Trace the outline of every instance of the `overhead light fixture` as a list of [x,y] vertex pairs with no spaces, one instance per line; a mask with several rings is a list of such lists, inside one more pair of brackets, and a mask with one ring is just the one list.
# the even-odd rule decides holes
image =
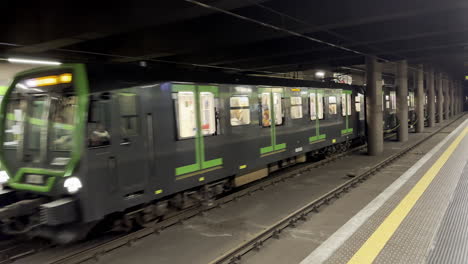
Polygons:
[[324,78],[325,76],[325,72],[323,71],[319,71],[315,72],[315,77],[320,78]]
[[16,63],[33,64],[50,65],[60,65],[63,63],[55,61],[39,60],[22,59],[18,58],[7,58],[7,61],[11,63]]

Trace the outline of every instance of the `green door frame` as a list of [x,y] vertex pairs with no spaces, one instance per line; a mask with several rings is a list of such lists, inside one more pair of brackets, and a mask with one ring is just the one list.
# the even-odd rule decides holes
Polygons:
[[[326,138],[326,134],[320,134],[320,124],[318,112],[319,108],[318,98],[318,94],[322,94],[322,107],[323,105],[323,95],[324,91],[320,89],[314,89],[315,91],[315,118],[315,136],[309,137],[309,143],[312,144],[324,141]],[[310,100],[310,97],[307,99]],[[324,111],[324,109],[321,110]]]
[[[353,133],[353,128],[349,128],[349,116],[351,115],[352,111],[348,115],[348,104],[351,104],[351,100],[349,103],[348,100],[348,94],[352,95],[352,91],[350,90],[342,90],[342,94],[346,95],[345,96],[345,106],[344,104],[345,110],[345,114],[346,112],[345,119],[345,129],[341,130],[341,135],[344,136]],[[343,106],[343,101],[342,104]]]
[[[195,96],[195,106],[196,128],[195,139],[194,137],[195,145],[195,162],[196,163],[175,168],[175,175],[177,180],[183,179],[213,170],[217,167],[223,164],[223,158],[218,158],[210,160],[205,160],[205,151],[204,138],[201,127],[200,95],[201,92],[211,92],[214,94],[215,98],[219,97],[219,86],[207,85],[179,84],[172,84],[172,92],[176,92],[185,91],[193,92]],[[201,177],[199,181],[203,181],[205,177]]]
[[[281,96],[284,92],[285,91],[281,91],[277,92],[273,90],[276,88],[259,88],[260,95],[260,99],[263,93],[269,93],[270,97],[270,113],[271,111],[270,117],[271,121],[270,122],[270,133],[271,145],[269,146],[264,147],[260,148],[260,153],[261,157],[262,157],[278,153],[286,150],[286,143],[284,143],[276,144],[276,119],[275,112],[274,97],[274,93],[279,93]],[[281,89],[283,88],[278,88]]]

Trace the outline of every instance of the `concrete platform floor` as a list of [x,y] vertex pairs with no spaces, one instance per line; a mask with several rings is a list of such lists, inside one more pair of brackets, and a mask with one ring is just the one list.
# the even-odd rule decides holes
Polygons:
[[[410,134],[408,144],[392,141],[385,143],[385,150],[382,155],[375,157],[368,156],[363,153],[357,153],[322,167],[314,169],[307,173],[239,200],[228,204],[222,208],[214,209],[204,216],[197,216],[184,223],[165,230],[160,234],[147,237],[136,242],[133,246],[121,248],[102,257],[99,263],[140,263],[208,263],[243,241],[311,201],[321,196],[334,187],[348,180],[347,173],[353,173],[357,175],[391,155],[414,143],[427,135],[441,127],[437,126],[419,134]],[[328,206],[321,208],[319,213],[309,217],[308,221],[298,224],[296,228],[288,230],[281,235],[281,239],[268,241],[260,251],[247,254],[241,263],[298,263],[326,239],[398,177],[415,162],[448,134],[440,133],[409,153],[403,158],[378,173]],[[46,263],[51,251],[23,259],[18,263]],[[443,131],[448,132],[462,122],[462,118]],[[55,254],[60,254],[60,250],[56,250]]]

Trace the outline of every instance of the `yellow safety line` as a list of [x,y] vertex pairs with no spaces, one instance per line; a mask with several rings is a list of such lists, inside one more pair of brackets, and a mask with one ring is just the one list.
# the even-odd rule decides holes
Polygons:
[[348,264],[361,264],[372,263],[375,259],[399,226],[439,172],[468,132],[468,126],[462,132],[451,144],[439,158],[417,183],[413,188],[403,199],[398,205],[387,217],[371,236],[367,240],[348,262]]

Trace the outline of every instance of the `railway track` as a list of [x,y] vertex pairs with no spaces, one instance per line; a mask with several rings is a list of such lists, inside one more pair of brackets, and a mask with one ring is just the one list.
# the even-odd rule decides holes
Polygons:
[[48,247],[48,243],[44,241],[38,240],[25,241],[21,241],[10,239],[0,244],[0,264],[5,264],[14,262],[14,261],[24,257],[29,256],[36,253],[41,250]]
[[224,264],[222,263],[235,264],[240,263],[242,256],[253,250],[259,250],[268,239],[275,238],[279,238],[279,236],[283,230],[289,227],[293,227],[300,221],[306,220],[309,214],[318,212],[318,209],[324,205],[328,205],[333,200],[339,198],[341,194],[347,192],[380,170],[389,165],[409,152],[439,133],[446,133],[441,130],[443,130],[464,116],[463,115],[440,128],[427,137],[422,139],[411,146],[391,156],[380,162],[365,172],[336,187],[317,199],[314,200],[273,224],[256,234],[250,239],[240,244],[239,245],[210,263],[211,264]]
[[[291,167],[271,177],[264,179],[257,183],[215,200],[211,206],[197,206],[172,214],[168,218],[149,227],[138,230],[134,232],[104,241],[96,244],[84,246],[77,245],[75,250],[69,251],[61,256],[55,257],[45,263],[52,264],[74,264],[81,263],[92,260],[98,261],[100,257],[113,251],[125,246],[130,246],[137,241],[148,236],[159,233],[165,229],[216,208],[245,196],[251,195],[256,192],[285,181],[289,178],[298,176],[315,168],[321,167],[358,151],[364,150],[368,145],[364,144],[347,151],[319,161],[303,165]],[[243,255],[254,249],[259,249],[265,241],[271,238],[278,237],[282,230],[290,226],[294,226],[299,221],[303,220],[310,213],[316,211],[319,207],[329,203],[333,199],[338,198],[341,193],[345,192],[377,171],[392,162],[428,139],[459,119],[459,117],[438,130],[426,138],[421,140],[411,147],[390,157],[369,170],[365,173],[355,177],[332,190],[323,196],[300,209],[294,212],[244,243],[233,249],[211,263],[235,263],[239,262]],[[23,253],[19,252],[15,255],[11,254],[2,262],[2,251],[0,251],[0,264],[9,263],[24,256],[28,256],[39,251],[35,248],[23,247]],[[390,138],[396,134],[390,134],[385,137]]]

